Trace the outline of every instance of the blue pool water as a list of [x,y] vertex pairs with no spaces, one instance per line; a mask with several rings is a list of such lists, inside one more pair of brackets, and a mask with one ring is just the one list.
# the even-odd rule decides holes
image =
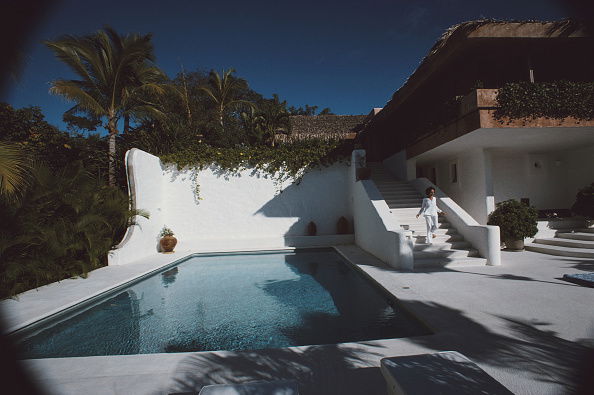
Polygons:
[[63,357],[219,350],[236,350],[274,348],[301,345],[335,343],[422,335],[430,333],[420,322],[405,313],[386,295],[374,286],[331,249],[304,250],[288,252],[202,256],[191,257],[175,266],[145,279],[84,311],[31,333],[19,342],[23,358]]

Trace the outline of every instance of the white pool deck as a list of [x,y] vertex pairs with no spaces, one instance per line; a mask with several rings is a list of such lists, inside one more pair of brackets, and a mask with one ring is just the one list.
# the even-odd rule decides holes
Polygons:
[[[452,350],[461,352],[516,394],[561,394],[570,390],[575,383],[574,373],[584,352],[594,345],[594,289],[571,284],[561,280],[562,274],[594,271],[594,259],[549,256],[533,252],[502,252],[502,265],[405,272],[393,270],[353,244],[335,248],[398,298],[403,306],[429,325],[435,333],[428,336],[320,346],[311,346],[239,352],[212,352],[45,359],[22,361],[41,387],[51,394],[163,394],[198,391],[203,385],[279,379],[296,379],[303,394],[386,394],[385,382],[379,370],[380,358]],[[0,303],[6,326],[14,329],[51,312],[56,311],[188,255],[193,251],[181,251],[168,255],[160,254],[129,265],[107,267],[91,272],[87,279],[69,279],[23,293],[17,300],[5,300]]]

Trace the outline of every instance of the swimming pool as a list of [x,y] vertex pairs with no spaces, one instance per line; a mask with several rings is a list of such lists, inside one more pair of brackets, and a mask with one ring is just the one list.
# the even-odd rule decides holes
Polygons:
[[333,249],[299,249],[292,251],[279,251],[192,256],[75,312],[17,335],[22,358],[40,358],[224,350],[243,350],[345,342],[424,335],[431,333],[424,325],[401,309],[393,298],[366,279]]

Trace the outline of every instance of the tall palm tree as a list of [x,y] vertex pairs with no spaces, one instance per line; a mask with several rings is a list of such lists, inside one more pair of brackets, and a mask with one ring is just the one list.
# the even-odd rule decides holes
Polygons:
[[0,142],[0,198],[9,201],[18,200],[25,188],[30,185],[32,178],[32,174],[33,164],[26,152],[15,143]]
[[116,183],[115,174],[116,135],[118,134],[118,120],[138,115],[164,116],[157,106],[148,98],[164,94],[165,90],[163,83],[166,79],[165,74],[154,65],[154,53],[150,35],[129,34],[122,36],[109,27],[95,33],[80,37],[68,35],[44,43],[55,53],[56,57],[70,67],[81,79],[77,80],[54,80],[49,93],[63,96],[68,100],[76,103],[76,109],[106,120],[106,128],[109,134],[109,182],[113,187]]
[[244,100],[238,98],[239,94],[243,89],[247,88],[247,84],[245,80],[233,77],[232,74],[236,71],[232,67],[231,69],[222,71],[222,77],[217,71],[213,70],[210,73],[209,86],[200,87],[200,90],[205,92],[216,106],[218,120],[221,127],[224,131],[224,115],[228,109],[242,105],[242,104],[252,106],[251,102]]

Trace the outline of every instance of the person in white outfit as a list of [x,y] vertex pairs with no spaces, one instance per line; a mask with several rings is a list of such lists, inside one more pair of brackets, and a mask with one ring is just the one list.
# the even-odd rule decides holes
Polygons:
[[425,219],[427,227],[427,233],[426,240],[427,244],[432,244],[433,238],[436,237],[435,231],[437,230],[438,226],[438,213],[446,214],[437,207],[437,199],[435,196],[435,189],[432,187],[430,187],[425,190],[427,197],[423,199],[422,206],[419,212],[416,216],[417,219],[421,215],[423,215]]

